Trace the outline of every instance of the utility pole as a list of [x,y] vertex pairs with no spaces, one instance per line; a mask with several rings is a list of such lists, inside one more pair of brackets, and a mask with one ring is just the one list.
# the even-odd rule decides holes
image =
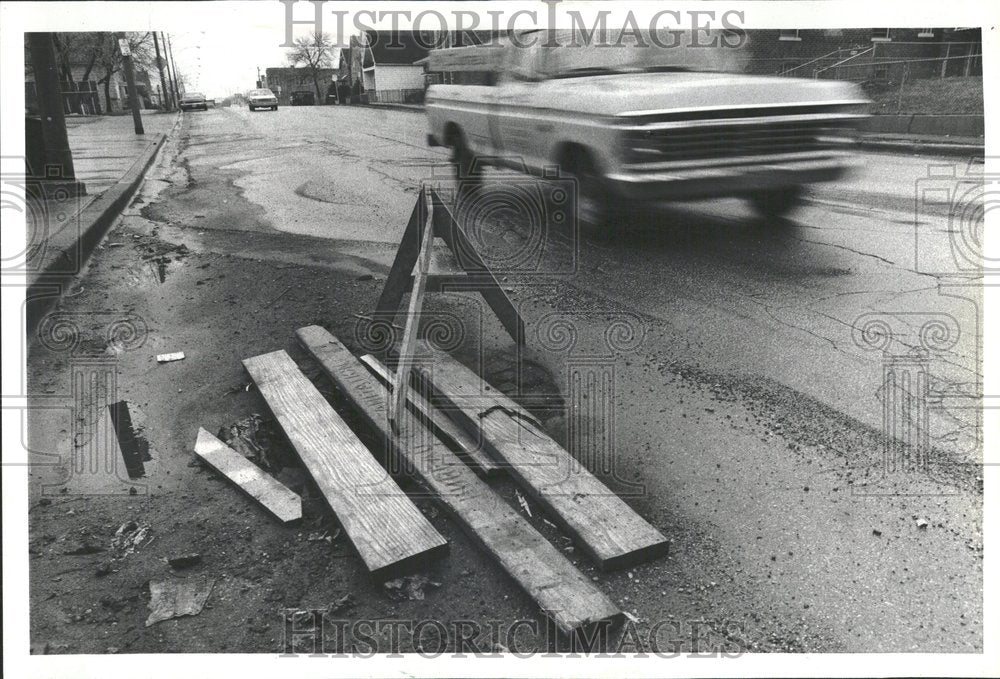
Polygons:
[[167,71],[168,83],[170,87],[171,96],[175,108],[178,104],[178,99],[176,95],[176,79],[172,69],[167,47],[167,42],[166,35],[161,31],[161,35],[164,47],[164,60]]
[[154,30],[153,35],[156,60],[160,78],[162,96],[166,99],[162,103],[165,111],[174,108],[171,104],[171,94],[168,90],[164,73],[164,64],[161,58],[158,36]]
[[173,72],[174,82],[175,101],[179,102],[181,97],[180,92],[180,85],[172,48],[172,42],[167,34],[166,38],[168,49],[170,56],[171,67]]
[[123,62],[129,95],[130,105],[134,126],[135,133],[139,135],[144,134],[140,111],[138,91],[136,86],[134,68],[131,51],[128,43],[123,33],[115,33],[118,40],[119,48],[123,58]]
[[257,74],[256,87],[259,89],[263,87],[262,81],[261,78],[260,68],[258,65],[257,70]]
[[69,145],[65,121],[63,97],[57,70],[52,33],[26,33],[37,92],[37,102],[40,118],[41,153],[34,153],[36,148],[27,149],[29,157],[35,157],[44,166],[28,168],[33,178],[64,186],[73,196],[86,195],[84,185],[76,181],[72,151]]

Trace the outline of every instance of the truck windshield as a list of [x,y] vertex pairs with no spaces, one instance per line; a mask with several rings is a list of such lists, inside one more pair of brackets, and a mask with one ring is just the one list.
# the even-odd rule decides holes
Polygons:
[[589,42],[569,31],[557,31],[555,41],[542,41],[541,71],[548,78],[564,78],[609,75],[625,73],[704,71],[743,72],[743,51],[724,46],[721,35],[699,34],[698,41],[703,44],[716,40],[716,46],[692,46],[690,32],[627,33],[608,31],[602,36],[595,35]]

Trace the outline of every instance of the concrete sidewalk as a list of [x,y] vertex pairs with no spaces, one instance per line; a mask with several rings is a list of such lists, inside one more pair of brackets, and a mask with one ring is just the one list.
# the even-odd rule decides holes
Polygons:
[[32,201],[27,213],[28,249],[26,267],[29,327],[66,287],[80,270],[92,250],[134,195],[163,142],[180,119],[179,113],[162,113],[144,110],[142,117],[145,134],[136,136],[131,115],[109,116],[67,116],[67,131],[77,179],[85,184],[86,195],[76,198],[55,192],[39,202]]

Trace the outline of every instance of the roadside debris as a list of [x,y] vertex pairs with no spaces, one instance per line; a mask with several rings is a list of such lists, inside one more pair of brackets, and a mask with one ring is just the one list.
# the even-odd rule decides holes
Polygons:
[[312,542],[321,541],[325,541],[332,544],[332,542],[338,538],[341,532],[339,528],[335,528],[332,533],[326,530],[322,531],[317,531],[309,533],[307,537],[307,541]]
[[928,527],[929,523],[926,519],[922,518],[916,520],[916,525],[918,529],[925,529]]
[[351,593],[347,593],[332,604],[329,605],[326,610],[327,614],[333,614],[356,607],[356,603]]
[[195,565],[201,562],[202,558],[201,554],[197,553],[188,553],[166,559],[168,563],[173,569],[184,569]]
[[516,496],[519,503],[521,507],[529,517],[532,517],[532,513],[528,504],[526,500],[523,495],[519,491],[515,490]]
[[229,395],[244,392],[249,392],[253,386],[251,381],[246,383],[232,387],[226,390],[222,395]]
[[217,438],[255,464],[267,471],[274,473],[287,465],[281,460],[276,458],[275,450],[277,439],[271,426],[274,420],[267,420],[259,414],[255,413],[247,417],[241,419],[231,425],[221,427],[218,433]]
[[151,527],[147,524],[139,524],[134,521],[129,521],[122,524],[116,532],[111,544],[111,548],[116,558],[120,558],[132,553],[148,539]]
[[437,589],[442,584],[432,581],[422,574],[415,574],[406,576],[385,582],[383,586],[391,599],[396,600],[425,600],[425,595],[424,589],[428,587]]
[[160,363],[172,362],[175,361],[182,360],[186,357],[183,352],[173,352],[175,353],[158,354],[156,357],[157,362]]
[[153,582],[149,584],[151,596],[149,604],[150,614],[145,623],[146,628],[161,621],[184,616],[199,615],[208,599],[216,579],[202,576],[183,579],[175,579]]

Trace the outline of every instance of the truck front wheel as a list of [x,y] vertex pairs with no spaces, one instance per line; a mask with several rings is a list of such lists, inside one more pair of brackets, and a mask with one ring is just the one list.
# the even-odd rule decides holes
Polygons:
[[576,223],[581,233],[599,239],[611,238],[610,223],[614,217],[615,205],[612,194],[606,187],[594,163],[586,153],[580,153],[569,159],[563,166],[569,175],[576,180],[576,200],[575,211]]
[[456,179],[460,198],[468,195],[482,185],[482,178],[481,169],[476,167],[475,156],[466,144],[464,138],[458,136],[453,146],[452,162],[456,165]]

